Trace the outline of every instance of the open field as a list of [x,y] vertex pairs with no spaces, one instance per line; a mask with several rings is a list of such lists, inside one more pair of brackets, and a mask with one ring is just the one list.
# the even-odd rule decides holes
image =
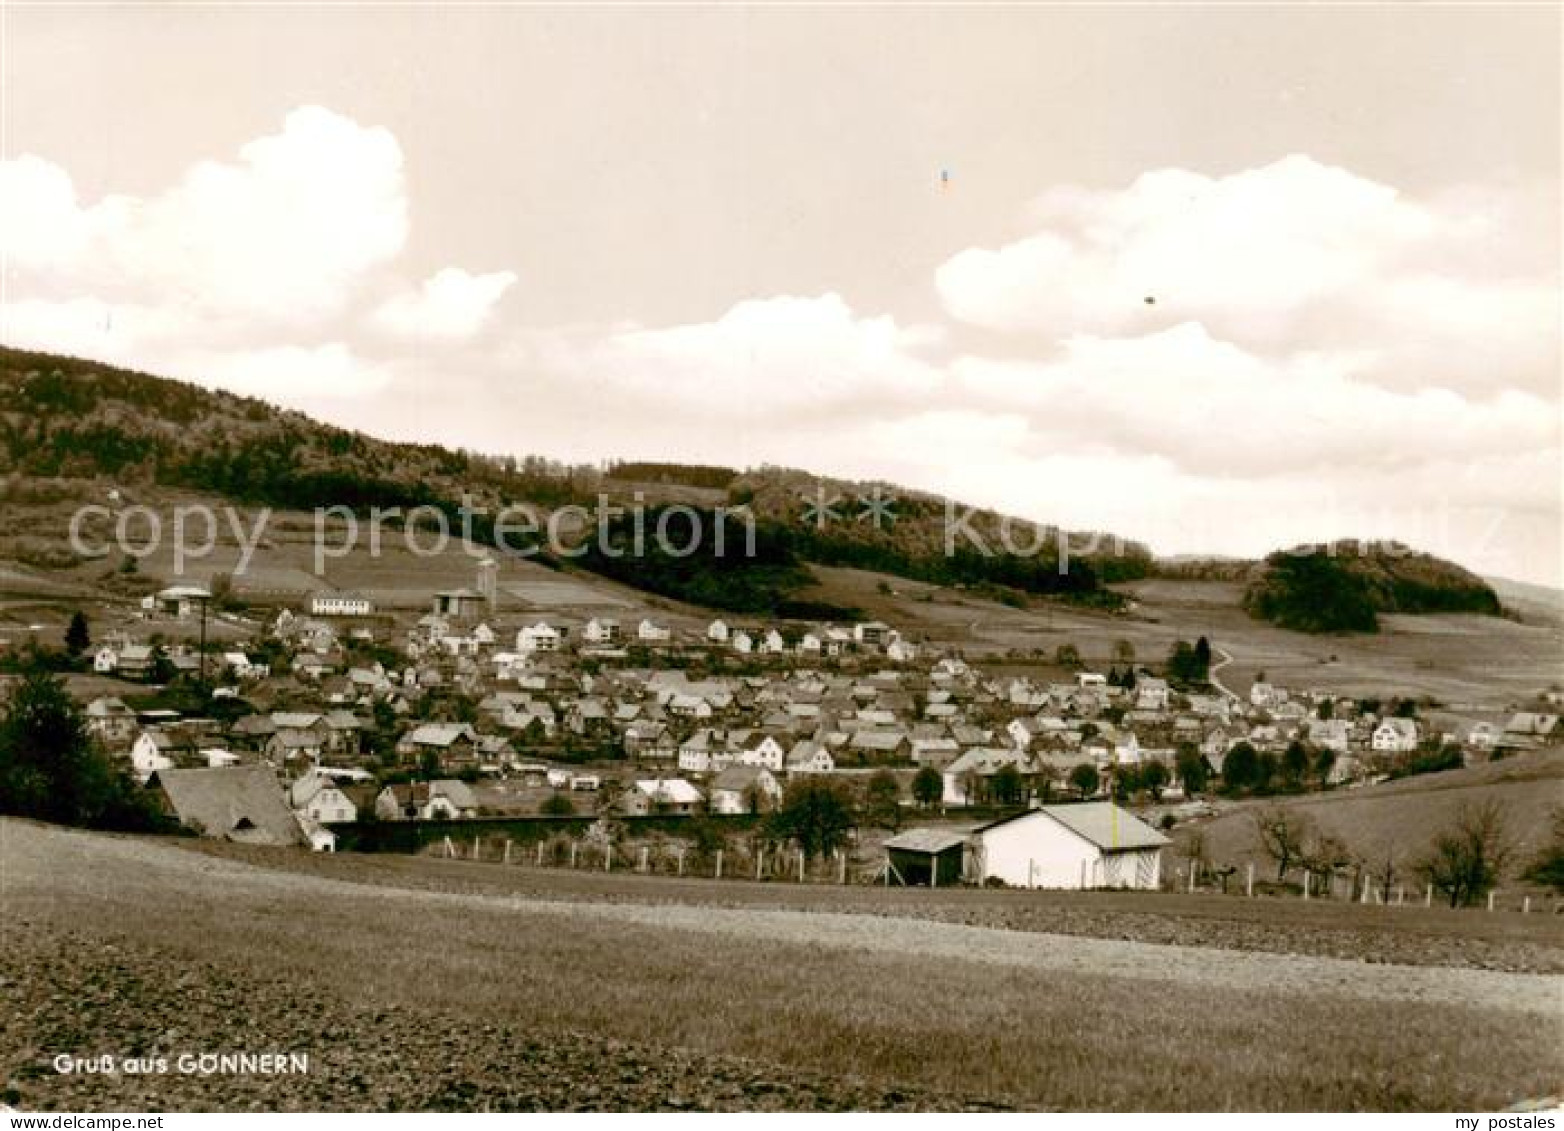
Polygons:
[[[1549,838],[1551,809],[1564,804],[1564,749],[1552,749],[1459,769],[1389,781],[1370,786],[1280,799],[1274,802],[1306,815],[1324,832],[1338,837],[1350,850],[1376,867],[1393,857],[1409,891],[1422,891],[1412,867],[1436,834],[1451,824],[1462,804],[1494,801],[1502,807],[1512,854],[1506,877],[1513,890],[1499,895],[1515,902],[1515,878],[1536,856]],[[1274,872],[1274,864],[1260,853],[1250,814],[1267,801],[1251,801],[1233,807],[1219,816],[1178,826],[1173,836],[1183,841],[1197,829],[1204,833],[1207,850],[1216,866],[1255,864],[1258,877]]]
[[1242,691],[1261,672],[1284,686],[1366,696],[1425,696],[1480,712],[1496,710],[1533,695],[1558,680],[1564,648],[1564,630],[1552,622],[1527,623],[1463,614],[1384,617],[1378,634],[1315,636],[1287,631],[1249,617],[1238,605],[1242,587],[1230,582],[1152,579],[1119,587],[1135,601],[1133,609],[1116,615],[1040,600],[1020,610],[968,593],[856,570],[816,568],[821,584],[811,596],[861,607],[916,637],[963,649],[970,657],[987,659],[1013,651],[1052,653],[1063,643],[1075,644],[1088,664],[1108,665],[1118,640],[1129,641],[1142,662],[1161,662],[1177,640],[1204,636],[1234,657],[1221,676],[1230,687]]
[[[14,1101],[26,1107],[456,1106],[681,1108],[1012,1105],[1032,1108],[1489,1109],[1557,1093],[1561,1084],[1559,977],[1472,969],[1431,968],[1002,930],[886,915],[558,899],[352,883],[340,878],[253,866],[153,841],[68,832],[10,820],[2,823],[4,974],[0,989],[0,1057]],[[46,1064],[53,1055],[216,1049],[309,1051],[313,1070],[305,1077],[57,1076]]]
[[1340,902],[1237,898],[1211,894],[1123,892],[1076,893],[960,888],[938,890],[680,877],[526,865],[520,853],[514,865],[392,854],[312,855],[205,840],[181,840],[179,848],[265,868],[391,888],[566,901],[870,915],[1035,933],[1293,955],[1344,958],[1379,964],[1452,967],[1564,974],[1564,922],[1545,915],[1495,915],[1422,908],[1366,908]]
[[[820,583],[801,596],[863,610],[934,646],[955,648],[991,662],[1012,652],[1052,654],[1063,643],[1074,644],[1090,664],[1106,664],[1118,640],[1130,641],[1142,662],[1160,662],[1176,640],[1204,635],[1234,658],[1222,678],[1240,691],[1261,672],[1287,686],[1369,696],[1427,696],[1471,712],[1500,711],[1557,681],[1564,642],[1560,594],[1540,587],[1501,583],[1500,589],[1526,622],[1466,615],[1386,616],[1378,635],[1314,636],[1290,632],[1250,618],[1239,608],[1240,584],[1217,581],[1150,579],[1120,587],[1135,604],[1117,615],[1038,600],[1022,610],[955,589],[859,570],[814,566]],[[385,528],[379,554],[371,553],[367,520],[353,551],[316,571],[313,515],[278,510],[267,521],[261,547],[235,587],[254,601],[294,604],[308,591],[333,588],[360,591],[388,610],[410,613],[427,608],[433,590],[474,584],[475,564],[455,536],[439,554],[414,553],[403,531]],[[555,572],[535,562],[507,557],[500,565],[501,616],[541,615],[582,621],[609,608],[628,621],[649,613],[685,629],[701,626],[711,613],[657,598],[588,574]],[[0,559],[0,633],[23,634],[30,623],[63,624],[70,606],[93,598],[93,585],[114,562],[94,561],[64,572],[17,567]],[[178,571],[168,542],[141,562],[140,573],[163,582],[209,582],[214,574],[236,570],[240,545],[224,520],[211,553]],[[73,507],[103,500],[82,484],[65,484],[62,497],[30,507],[16,524],[35,540],[62,545]],[[222,501],[153,488],[141,501],[169,514],[175,505],[223,505]],[[245,531],[255,529],[256,511],[237,509]],[[435,535],[422,531],[413,538],[424,550],[435,547]],[[325,543],[334,550],[344,544],[341,530],[332,530]],[[200,541],[206,533],[195,524],[191,537]],[[1039,674],[1054,674],[1046,664],[1036,664]]]

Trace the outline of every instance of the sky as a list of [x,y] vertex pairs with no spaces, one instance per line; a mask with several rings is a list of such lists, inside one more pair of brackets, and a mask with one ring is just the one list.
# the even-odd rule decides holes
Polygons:
[[1,6],[0,339],[250,393],[374,435],[578,461],[635,458],[789,467],[906,485],[1072,528],[1114,530],[1169,554],[1244,555],[1335,537],[1397,538],[1489,574],[1561,585],[1560,11],[1557,6],[444,7]]

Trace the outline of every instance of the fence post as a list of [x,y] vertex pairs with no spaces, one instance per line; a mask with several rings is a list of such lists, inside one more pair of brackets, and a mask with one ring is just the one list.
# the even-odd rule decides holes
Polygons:
[[1492,913],[1495,909],[1495,892],[1490,891],[1488,894],[1487,903],[1487,910]]
[[1405,904],[1405,891],[1403,885],[1397,885],[1397,897],[1396,902],[1398,906]]
[[542,867],[544,863],[545,848],[544,844],[541,840],[537,846],[537,866]]
[[1433,888],[1431,881],[1426,887],[1425,896],[1425,907],[1431,907],[1432,904]]
[[448,859],[454,857],[455,853],[454,847],[449,836],[448,835],[444,837],[444,846],[446,850],[446,855]]
[[762,876],[764,857],[764,849],[757,850],[756,863],[756,872],[755,876],[756,882],[760,880]]
[[684,869],[685,850],[682,846],[679,850],[677,861],[677,874],[682,877]]
[[578,842],[572,841],[570,851],[570,866],[573,870],[577,864]]
[[1191,861],[1189,874],[1188,893],[1193,894],[1196,889],[1196,881],[1198,865],[1196,861]]
[[512,845],[511,838],[506,838],[504,845],[503,863],[509,864],[511,859]]
[[1530,910],[1530,904],[1531,900],[1529,895],[1524,897],[1523,898],[1522,914],[1529,914]]
[[805,873],[806,859],[804,851],[800,848],[798,860],[798,883],[805,883]]
[[839,883],[845,885],[847,881],[847,862],[845,854],[839,848],[837,852],[839,867]]
[[640,851],[640,857],[639,870],[644,873],[648,871],[648,848],[644,845]]
[[723,866],[723,849],[718,849],[716,853],[715,864],[715,878],[719,880],[722,876]]
[[1310,889],[1311,873],[1305,870],[1302,891],[1302,897],[1306,902],[1310,897]]
[[611,841],[606,847],[605,856],[605,872],[611,871],[613,854],[613,849]]
[[1246,897],[1253,898],[1254,876],[1254,865],[1251,861],[1247,866],[1246,889]]
[[479,860],[481,857],[480,837],[475,836],[473,840],[472,857],[473,860]]

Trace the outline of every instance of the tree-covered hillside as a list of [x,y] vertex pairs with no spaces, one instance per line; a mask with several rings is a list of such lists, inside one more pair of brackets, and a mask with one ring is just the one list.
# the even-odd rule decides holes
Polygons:
[[1458,565],[1393,543],[1367,544],[1341,542],[1331,545],[1269,554],[1245,592],[1244,607],[1252,615],[1290,629],[1307,632],[1376,632],[1379,614],[1463,612],[1496,615],[1502,611],[1498,597],[1485,581]]
[[[567,503],[592,508],[602,492],[618,505],[631,501],[628,483],[650,504],[685,501],[691,487],[752,511],[776,554],[766,560],[626,561],[598,551],[578,560],[582,566],[624,582],[686,601],[745,611],[784,607],[811,581],[806,563],[855,566],[943,584],[995,585],[1108,606],[1119,600],[1104,583],[1144,576],[1151,558],[1144,547],[1106,537],[1069,534],[950,504],[937,497],[880,485],[889,507],[873,522],[860,507],[873,488],[769,467],[742,473],[720,467],[657,463],[568,466],[538,457],[498,457],[422,444],[394,443],[325,424],[262,401],[87,361],[0,347],[0,461],[12,485],[55,479],[101,481],[127,488],[158,486],[217,495],[240,504],[304,510],[329,505],[355,508],[434,506],[454,515],[465,497],[491,514],[508,504],[527,503],[542,515]],[[837,499],[825,520],[810,508],[810,499]],[[947,552],[947,518],[961,517],[953,553]],[[667,483],[667,498],[641,488]],[[479,539],[488,536],[482,518],[472,524]]]

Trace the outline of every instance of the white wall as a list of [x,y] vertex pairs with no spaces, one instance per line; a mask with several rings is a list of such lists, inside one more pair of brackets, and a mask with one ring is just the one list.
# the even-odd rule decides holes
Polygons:
[[1042,813],[1029,814],[982,833],[984,865],[982,880],[995,876],[1013,887],[1076,889],[1087,887],[1137,887],[1153,889],[1160,884],[1160,851],[1156,849],[1104,854],[1093,844]]

